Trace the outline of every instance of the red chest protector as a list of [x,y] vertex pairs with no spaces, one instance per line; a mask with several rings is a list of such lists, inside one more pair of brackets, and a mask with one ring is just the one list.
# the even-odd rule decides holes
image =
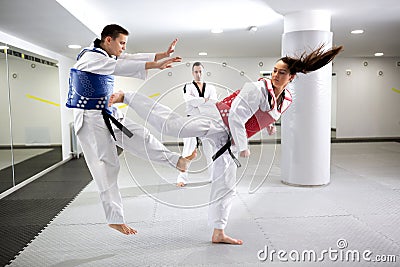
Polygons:
[[[276,104],[276,99],[270,79],[267,80],[260,77],[259,81],[263,79],[266,89],[272,98],[271,103],[271,109],[266,111],[259,109],[255,112],[251,118],[247,121],[245,125],[247,136],[249,138],[264,128],[265,128],[279,119],[282,113],[287,110],[291,103],[292,99],[290,92],[285,88],[285,97],[279,109]],[[228,119],[232,103],[236,97],[240,93],[240,89],[231,94],[221,101],[216,103],[217,108],[219,111],[223,121],[225,125],[229,128],[229,124]]]

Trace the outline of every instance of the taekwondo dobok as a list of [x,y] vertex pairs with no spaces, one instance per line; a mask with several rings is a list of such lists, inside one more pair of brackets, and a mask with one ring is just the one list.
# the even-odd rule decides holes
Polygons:
[[[282,103],[277,102],[270,80],[262,79],[258,81],[246,83],[241,90],[235,92],[220,102],[215,103],[209,102],[199,107],[200,115],[184,117],[174,112],[169,108],[139,93],[125,93],[124,103],[128,104],[136,113],[163,134],[178,137],[205,137],[211,139],[216,151],[223,151],[215,159],[213,166],[211,190],[210,197],[209,224],[216,229],[225,229],[235,192],[237,165],[234,160],[237,151],[243,151],[248,149],[248,138],[264,128],[269,128],[291,104],[292,100],[290,92],[285,89]],[[229,143],[231,135],[233,142]],[[230,151],[227,154],[228,147]],[[223,152],[224,147],[227,147]]]
[[116,145],[131,153],[144,159],[150,159],[155,162],[175,167],[181,155],[170,151],[149,133],[147,129],[122,116],[116,107],[108,107],[109,98],[114,88],[114,75],[145,79],[147,72],[144,65],[149,61],[154,61],[155,53],[133,54],[123,54],[119,57],[109,56],[106,51],[98,47],[90,47],[82,50],[75,65],[70,71],[70,84],[66,106],[74,109],[74,117],[75,131],[82,148],[86,162],[99,191],[108,224],[124,224],[125,222],[121,197],[117,182],[120,165]]

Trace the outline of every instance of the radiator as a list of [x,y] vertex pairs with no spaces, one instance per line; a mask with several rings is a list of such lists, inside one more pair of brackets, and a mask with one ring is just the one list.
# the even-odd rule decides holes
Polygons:
[[71,145],[71,153],[74,158],[79,158],[82,153],[82,150],[76,135],[75,133],[74,126],[74,122],[70,123],[70,127]]

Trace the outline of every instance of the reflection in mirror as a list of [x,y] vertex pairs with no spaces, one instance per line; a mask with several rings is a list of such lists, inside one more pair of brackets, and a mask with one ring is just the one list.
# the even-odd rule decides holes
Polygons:
[[[16,185],[62,160],[61,149],[61,123],[60,115],[58,70],[57,61],[22,50],[8,45],[8,49],[0,52],[1,58],[6,64],[1,69],[0,76],[7,78],[9,84],[1,85],[1,95],[10,95],[10,99],[1,99],[1,121],[8,122],[8,134],[2,129],[0,139],[2,150],[6,151],[11,154],[11,160],[1,166],[0,177],[8,176],[13,181],[11,185]],[[6,185],[0,188],[0,192],[8,189]],[[4,106],[9,108],[10,112],[3,110]]]
[[11,142],[10,123],[9,116],[10,112],[7,75],[7,44],[0,42],[0,95],[2,96],[0,99],[0,113],[1,119],[0,136],[1,140],[0,147],[0,193],[12,187],[14,183],[13,178],[13,171],[12,162],[13,162]]

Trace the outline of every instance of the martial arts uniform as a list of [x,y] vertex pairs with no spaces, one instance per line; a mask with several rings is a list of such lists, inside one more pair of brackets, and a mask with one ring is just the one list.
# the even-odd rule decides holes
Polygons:
[[[217,96],[215,87],[211,84],[203,82],[203,88],[200,89],[195,81],[191,83],[186,83],[183,89],[185,102],[186,106],[186,112],[187,116],[199,115],[200,113],[199,106],[205,105],[205,98],[207,98],[213,102],[217,101]],[[213,146],[207,138],[201,138],[203,152],[205,157],[207,161],[207,166],[209,177],[211,176],[212,164]],[[191,137],[189,138],[183,138],[184,145],[182,151],[182,156],[185,157],[190,156],[197,147],[197,137]],[[188,172],[180,172],[177,179],[177,183],[183,182],[181,183],[188,184]]]
[[[78,89],[90,94],[102,88],[92,88],[90,81],[82,78],[78,83],[77,88],[70,84],[70,89],[67,106],[74,108],[74,119],[76,135],[82,147],[86,162],[99,191],[107,222],[111,224],[125,224],[122,201],[117,182],[118,174],[120,167],[116,145],[133,154],[145,159],[150,159],[155,162],[175,167],[181,155],[171,152],[166,148],[145,128],[128,119],[123,120],[116,107],[107,108],[109,97],[113,90],[104,98],[98,100],[98,104],[90,109],[88,105],[93,99],[80,96],[80,100],[74,99],[79,96]],[[154,61],[155,53],[143,54],[124,54],[117,58],[109,56],[105,51],[100,48],[90,47],[82,50],[74,67],[84,77],[86,72],[101,77],[105,76],[111,80],[115,75],[145,79],[146,75],[145,65],[146,61]],[[104,115],[104,111],[113,116],[126,127],[125,132],[133,134],[130,138],[119,129],[113,126],[107,125]],[[110,132],[114,132],[115,140]]]
[[[278,105],[270,80],[261,80],[257,82],[246,83],[241,90],[234,93],[216,104],[209,103],[200,107],[200,115],[185,118],[174,112],[169,108],[159,103],[155,105],[154,101],[140,94],[130,93],[125,94],[125,103],[135,110],[138,115],[147,119],[148,123],[164,134],[179,137],[188,137],[193,136],[210,138],[213,142],[216,150],[222,148],[229,140],[229,129],[233,139],[233,144],[231,148],[232,153],[235,157],[238,151],[248,150],[247,138],[264,128],[272,125],[291,104],[292,99],[289,91],[285,89],[283,102]],[[226,226],[233,198],[235,194],[236,174],[237,166],[231,155],[226,151],[215,159],[213,166],[212,183],[210,196],[209,225],[217,229],[224,229]]]

